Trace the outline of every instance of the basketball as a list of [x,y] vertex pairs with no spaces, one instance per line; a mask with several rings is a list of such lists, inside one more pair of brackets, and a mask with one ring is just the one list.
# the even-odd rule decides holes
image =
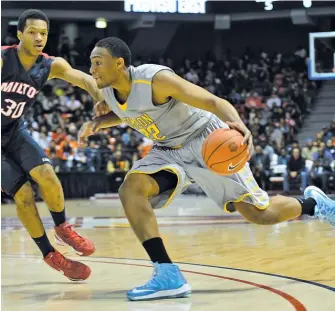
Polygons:
[[215,172],[221,175],[230,175],[236,173],[243,168],[245,164],[249,159],[248,144],[240,145],[243,139],[243,135],[236,130],[232,129],[218,129],[211,133],[206,139],[203,145],[202,150],[202,156],[207,166],[210,170]]

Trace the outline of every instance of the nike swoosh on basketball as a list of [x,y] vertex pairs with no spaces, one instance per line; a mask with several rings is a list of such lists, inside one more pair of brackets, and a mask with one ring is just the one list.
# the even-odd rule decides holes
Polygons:
[[230,165],[229,163],[228,170],[231,171],[235,169],[241,164],[242,160],[240,161],[236,164],[234,166],[231,162]]

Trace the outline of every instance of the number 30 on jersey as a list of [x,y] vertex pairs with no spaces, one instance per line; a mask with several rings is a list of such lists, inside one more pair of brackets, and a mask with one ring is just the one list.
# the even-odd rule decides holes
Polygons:
[[19,118],[22,114],[23,113],[26,102],[21,102],[17,103],[16,101],[9,99],[5,99],[4,101],[9,104],[4,108],[1,108],[1,113],[6,116],[14,119]]

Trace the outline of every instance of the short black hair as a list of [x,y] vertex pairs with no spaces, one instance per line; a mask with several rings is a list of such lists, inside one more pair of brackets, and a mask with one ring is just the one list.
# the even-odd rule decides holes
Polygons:
[[28,19],[34,19],[46,21],[48,29],[49,31],[49,20],[45,13],[42,12],[42,11],[34,9],[29,9],[22,13],[20,17],[19,17],[17,29],[18,30],[22,32],[24,31],[24,28]]
[[115,37],[109,37],[102,39],[96,43],[95,47],[101,47],[106,48],[113,57],[120,57],[124,59],[125,65],[127,67],[129,67],[131,63],[131,52],[128,46],[124,41],[119,38]]

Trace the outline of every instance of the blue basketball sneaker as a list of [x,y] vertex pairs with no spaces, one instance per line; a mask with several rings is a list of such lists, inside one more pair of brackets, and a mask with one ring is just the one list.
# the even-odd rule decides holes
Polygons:
[[143,300],[165,299],[168,298],[182,298],[190,296],[191,292],[191,287],[190,287],[180,271],[178,266],[174,264],[169,264],[165,263],[161,264],[157,263],[154,263],[154,271],[152,279],[148,281],[145,285],[135,288],[127,292],[128,299],[132,301]]
[[315,208],[314,217],[317,217],[321,219],[326,219],[331,225],[335,226],[335,201],[331,199],[320,189],[314,186],[310,186],[305,189],[304,194],[304,198],[306,199],[310,197],[314,199],[315,200],[317,204]]

